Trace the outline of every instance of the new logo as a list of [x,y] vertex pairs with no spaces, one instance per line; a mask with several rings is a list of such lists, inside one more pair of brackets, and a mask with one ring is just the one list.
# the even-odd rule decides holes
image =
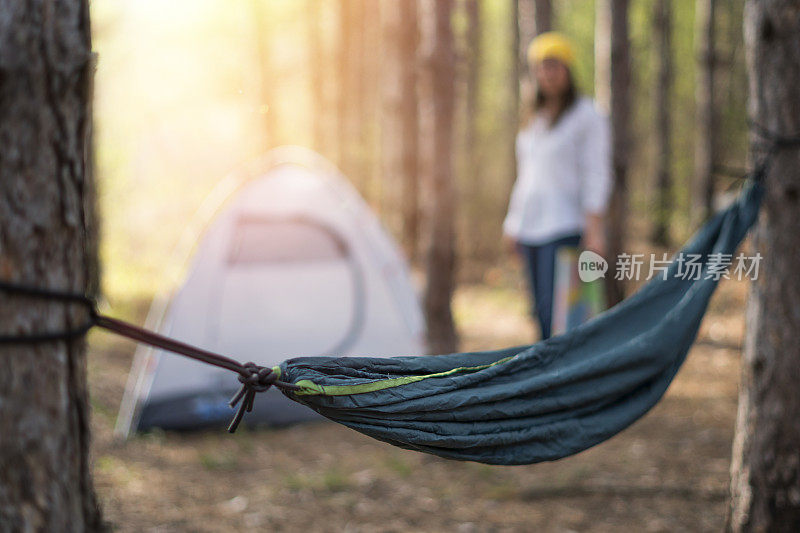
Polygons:
[[581,281],[586,282],[591,282],[604,277],[608,269],[608,263],[601,255],[589,250],[585,250],[580,255],[578,261],[578,271]]

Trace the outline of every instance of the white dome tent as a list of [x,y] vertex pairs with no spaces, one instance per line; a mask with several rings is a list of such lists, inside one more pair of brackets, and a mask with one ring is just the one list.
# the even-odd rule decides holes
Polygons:
[[[334,167],[317,154],[295,146],[274,149],[242,176],[230,177],[212,197],[199,239],[195,231],[196,250],[189,261],[185,280],[171,298],[158,298],[151,308],[146,326],[170,337],[242,360],[269,367],[296,356],[380,354],[388,356],[423,353],[424,323],[403,257],[363,200]],[[187,429],[226,424],[234,411],[226,404],[240,384],[229,372],[142,345],[136,352],[115,430],[121,436],[150,428]],[[280,425],[319,417],[316,413],[285,398],[273,389],[257,396],[255,410],[245,419],[250,422]]]

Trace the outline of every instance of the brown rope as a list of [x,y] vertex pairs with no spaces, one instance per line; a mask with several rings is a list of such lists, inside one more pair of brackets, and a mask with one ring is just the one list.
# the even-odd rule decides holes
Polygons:
[[59,332],[47,332],[24,335],[0,335],[0,344],[42,342],[72,339],[85,333],[92,327],[96,326],[132,340],[187,357],[201,362],[237,373],[241,387],[228,404],[232,407],[239,406],[228,428],[229,433],[235,432],[245,413],[252,411],[256,393],[266,391],[272,386],[287,390],[298,390],[299,386],[278,380],[278,376],[271,368],[262,366],[252,362],[242,363],[233,359],[159,334],[118,319],[97,313],[94,301],[87,296],[63,291],[46,289],[0,281],[0,291],[25,297],[55,300],[70,304],[76,304],[86,307],[90,317],[85,324],[77,328]]

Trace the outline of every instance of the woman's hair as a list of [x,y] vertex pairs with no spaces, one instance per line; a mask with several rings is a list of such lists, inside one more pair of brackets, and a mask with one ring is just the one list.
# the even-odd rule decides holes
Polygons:
[[[557,111],[550,124],[550,127],[555,126],[564,114],[578,99],[579,93],[572,74],[571,70],[567,67],[568,84],[566,90],[561,96]],[[523,127],[530,123],[541,110],[544,106],[546,102],[546,97],[537,85],[532,96],[525,106],[522,123]]]

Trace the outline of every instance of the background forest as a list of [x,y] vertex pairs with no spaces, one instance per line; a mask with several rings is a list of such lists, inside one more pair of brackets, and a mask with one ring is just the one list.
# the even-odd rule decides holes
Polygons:
[[[169,288],[178,281],[179,267],[170,256],[188,221],[210,191],[229,171],[282,143],[313,147],[340,167],[416,262],[425,246],[426,202],[430,197],[427,169],[439,154],[432,153],[430,88],[423,73],[432,48],[430,2],[418,2],[418,35],[409,34],[408,14],[391,2],[315,0],[192,0],[127,2],[104,0],[92,3],[94,46],[99,54],[96,83],[96,163],[103,221],[101,250],[106,294],[112,299],[148,298],[156,288]],[[500,244],[501,225],[514,176],[513,145],[523,100],[530,86],[521,53],[535,31],[534,1],[464,0],[456,3],[453,18],[456,86],[453,159],[457,204],[457,270],[460,281],[494,283],[508,260]],[[693,229],[692,203],[697,127],[696,82],[702,63],[697,40],[705,28],[694,0],[630,1],[631,62],[629,171],[631,222],[644,237],[662,216],[657,206],[659,154],[666,153],[671,207],[665,216],[673,242],[680,242]],[[743,0],[717,3],[714,25],[715,164],[724,169],[744,167],[746,151],[746,85],[741,25]],[[585,94],[595,93],[595,27],[597,6],[590,0],[552,1],[551,26],[571,36],[579,48],[578,84]],[[409,209],[401,165],[397,158],[402,116],[417,107],[419,120],[418,206],[412,205],[424,230],[410,232],[404,211]],[[662,4],[669,10],[668,55],[656,36],[666,20],[655,15]],[[671,146],[662,143],[657,108],[665,111],[671,131]],[[400,83],[403,75],[418,77],[414,94],[404,93]],[[660,65],[668,65],[670,78],[659,101]],[[404,73],[398,56],[414,60]],[[732,180],[720,177],[717,186],[724,189]]]

